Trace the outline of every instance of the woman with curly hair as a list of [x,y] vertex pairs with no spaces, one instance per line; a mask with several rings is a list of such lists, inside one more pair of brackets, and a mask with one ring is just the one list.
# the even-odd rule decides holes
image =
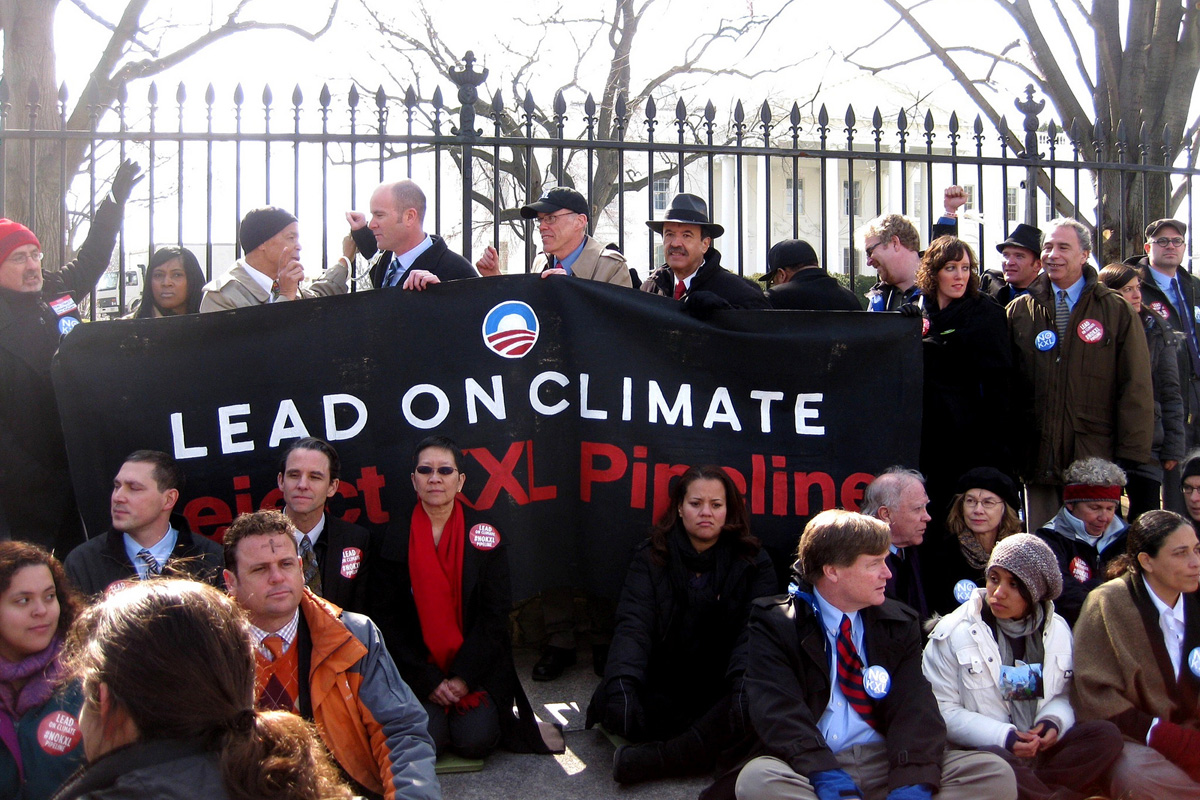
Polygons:
[[669,507],[648,538],[635,551],[617,607],[615,630],[603,679],[593,695],[587,714],[588,727],[599,721],[610,732],[640,743],[619,748],[615,756],[613,775],[618,782],[629,783],[706,771],[715,765],[719,756],[739,744],[745,732],[745,708],[741,685],[745,664],[746,627],[753,599],[776,594],[778,587],[771,561],[749,529],[749,519],[742,496],[725,470],[715,465],[689,468],[673,486]]
[[63,685],[61,651],[65,634],[77,615],[79,602],[59,561],[42,547],[19,541],[0,542],[0,744],[0,796],[17,800],[38,800],[50,797],[83,761],[83,748],[78,745],[78,711],[82,699],[77,683]]
[[108,594],[81,616],[71,633],[67,661],[82,685],[83,705],[79,721],[87,764],[56,796],[56,800],[113,800],[138,796],[169,800],[200,797],[212,800],[316,800],[350,798],[350,788],[343,784],[314,731],[299,716],[284,712],[254,710],[255,663],[249,622],[230,597],[207,585],[184,579],[158,579],[140,582]]
[[955,236],[942,236],[933,241],[923,255],[915,280],[926,299],[925,310],[928,325],[923,338],[924,376],[924,398],[920,469],[926,475],[931,513],[936,521],[944,518],[957,478],[974,467],[991,466],[1007,472],[1011,467],[1006,433],[995,421],[1008,419],[1011,352],[1004,309],[979,289],[978,262],[970,246]]

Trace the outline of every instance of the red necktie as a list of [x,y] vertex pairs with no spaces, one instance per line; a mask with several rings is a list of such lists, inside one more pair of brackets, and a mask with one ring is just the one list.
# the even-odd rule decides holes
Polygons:
[[685,285],[683,281],[678,281],[674,293],[674,299],[678,300],[682,299],[686,289]]
[[869,724],[874,728],[876,724],[872,700],[866,693],[863,682],[863,663],[854,646],[851,633],[851,623],[847,615],[843,615],[837,638],[837,655],[836,662],[838,687],[853,709]]

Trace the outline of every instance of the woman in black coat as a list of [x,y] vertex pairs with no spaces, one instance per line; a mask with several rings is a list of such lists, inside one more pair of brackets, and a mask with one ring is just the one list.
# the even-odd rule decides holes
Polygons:
[[944,519],[957,479],[973,467],[990,466],[1006,472],[1010,470],[1010,457],[1006,442],[1009,435],[1002,424],[1009,419],[1009,376],[1012,362],[1005,311],[993,299],[979,290],[978,262],[971,248],[957,237],[945,236],[935,239],[924,253],[915,281],[925,297],[928,326],[923,339],[924,373],[924,399],[920,462],[930,500],[929,511],[936,521]]
[[1176,332],[1156,311],[1142,304],[1141,280],[1136,271],[1125,264],[1110,264],[1099,272],[1099,280],[1109,288],[1119,292],[1131,305],[1144,325],[1150,357],[1155,416],[1154,438],[1152,444],[1152,462],[1139,464],[1127,471],[1126,493],[1129,499],[1128,520],[1135,520],[1144,511],[1161,508],[1161,487],[1164,470],[1174,469],[1185,453],[1185,416],[1177,354],[1178,341]]
[[599,721],[610,732],[642,743],[618,749],[614,762],[614,780],[627,783],[705,771],[744,737],[745,721],[741,683],[745,665],[746,626],[753,599],[776,594],[778,589],[770,559],[750,532],[744,502],[732,480],[720,466],[691,467],[673,486],[670,506],[646,542],[637,547],[617,606],[615,630],[603,679],[592,698],[587,715],[588,727]]
[[469,758],[482,758],[499,744],[515,752],[563,752],[562,732],[536,719],[514,668],[509,625],[511,598],[506,534],[477,516],[457,499],[465,481],[462,450],[446,436],[431,436],[419,443],[414,454],[413,484],[419,499],[416,506],[395,516],[372,559],[367,603],[401,675],[424,705],[429,717],[429,731],[439,754],[449,749]]

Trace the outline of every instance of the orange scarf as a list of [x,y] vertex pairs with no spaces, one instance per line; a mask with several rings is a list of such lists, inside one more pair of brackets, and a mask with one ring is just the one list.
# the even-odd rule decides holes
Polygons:
[[438,546],[434,546],[431,520],[419,501],[414,509],[411,518],[409,549],[410,579],[424,641],[430,652],[430,660],[446,674],[463,642],[462,619],[462,568],[465,526],[461,504],[456,499],[452,513],[445,525]]

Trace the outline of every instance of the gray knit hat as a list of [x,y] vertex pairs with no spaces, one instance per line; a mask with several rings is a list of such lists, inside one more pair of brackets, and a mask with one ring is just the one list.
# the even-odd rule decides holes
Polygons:
[[995,545],[988,564],[988,570],[995,566],[1000,567],[1012,573],[1027,589],[1033,602],[1038,604],[1059,597],[1063,588],[1063,579],[1055,556],[1047,544],[1035,535],[1024,533],[1017,533],[1004,538]]

